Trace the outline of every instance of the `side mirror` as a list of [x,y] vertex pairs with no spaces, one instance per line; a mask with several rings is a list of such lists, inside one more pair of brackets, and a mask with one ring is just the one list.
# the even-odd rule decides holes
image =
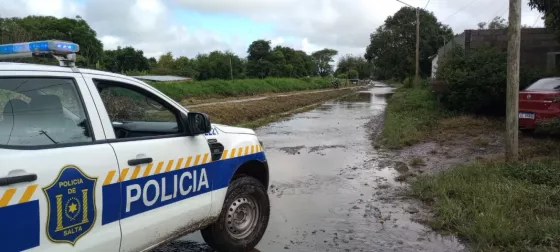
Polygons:
[[182,113],[181,119],[184,129],[186,129],[186,135],[190,136],[194,136],[211,132],[211,124],[209,119],[207,115],[203,113],[193,112],[189,112],[187,116]]

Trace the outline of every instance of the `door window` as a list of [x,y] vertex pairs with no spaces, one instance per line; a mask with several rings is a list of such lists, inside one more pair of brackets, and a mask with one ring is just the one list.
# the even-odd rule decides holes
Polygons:
[[118,139],[141,137],[153,137],[170,135],[174,135],[182,132],[182,130],[177,116],[179,112],[172,109],[170,105],[164,105],[165,103],[148,92],[137,87],[133,87],[125,84],[102,80],[94,80],[99,92],[112,124],[115,135]]
[[0,145],[19,146],[38,146],[77,143],[86,143],[94,141],[84,107],[73,79],[53,78],[31,78],[0,78]]

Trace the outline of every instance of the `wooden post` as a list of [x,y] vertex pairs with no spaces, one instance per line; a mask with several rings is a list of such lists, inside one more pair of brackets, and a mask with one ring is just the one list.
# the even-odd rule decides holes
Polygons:
[[232,81],[233,81],[233,77],[232,66],[231,55],[229,60],[230,70],[230,76]]
[[416,19],[417,17],[416,24],[416,57],[415,61],[416,61],[415,80],[415,86],[418,87],[419,87],[419,54],[420,32],[420,28],[419,30],[420,25],[419,12],[419,8],[416,8]]
[[508,40],[508,45],[507,58],[508,62],[507,69],[507,85],[506,118],[506,133],[505,137],[506,149],[506,162],[513,162],[518,160],[518,115],[519,93],[519,77],[521,24],[521,0],[509,0],[509,17]]

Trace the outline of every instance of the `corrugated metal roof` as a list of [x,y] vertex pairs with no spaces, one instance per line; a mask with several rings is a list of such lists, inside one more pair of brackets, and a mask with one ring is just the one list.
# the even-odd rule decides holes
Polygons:
[[144,76],[131,76],[131,77],[143,80],[147,80],[152,81],[161,82],[180,81],[191,80],[191,78],[187,78],[178,76],[162,75],[161,76],[151,75],[146,75]]

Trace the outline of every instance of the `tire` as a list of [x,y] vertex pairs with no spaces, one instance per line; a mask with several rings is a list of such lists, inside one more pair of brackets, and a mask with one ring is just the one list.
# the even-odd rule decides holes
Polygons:
[[253,177],[244,176],[236,178],[232,181],[228,189],[224,205],[217,221],[209,226],[201,230],[202,237],[209,246],[219,252],[243,252],[252,250],[258,243],[264,235],[268,224],[270,212],[270,204],[266,189],[262,183]]

